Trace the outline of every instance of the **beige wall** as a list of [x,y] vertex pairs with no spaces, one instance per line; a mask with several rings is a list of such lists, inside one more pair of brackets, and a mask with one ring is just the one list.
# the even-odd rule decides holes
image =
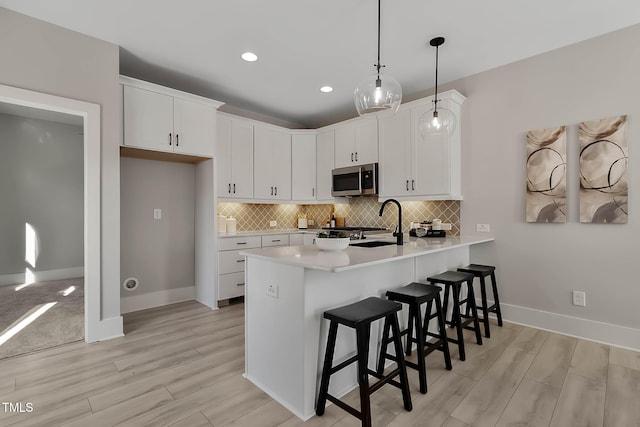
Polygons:
[[[517,314],[518,306],[530,309],[527,314],[538,319],[537,310],[630,328],[636,338],[640,332],[640,318],[637,307],[640,296],[637,267],[640,244],[640,224],[637,210],[640,199],[640,174],[636,173],[640,160],[638,132],[640,81],[640,24],[626,29],[466,78],[446,86],[458,90],[468,98],[463,107],[462,130],[463,170],[462,235],[474,233],[476,223],[490,223],[496,242],[473,251],[473,261],[497,264],[502,300]],[[629,115],[629,223],[624,225],[579,224],[577,122],[621,114]],[[525,133],[529,130],[568,124],[568,220],[566,224],[525,224]],[[572,289],[586,291],[587,307],[576,307],[571,304]],[[550,316],[560,323],[574,320]],[[576,334],[580,332],[564,330]]]
[[120,269],[119,252],[120,248],[119,149],[122,131],[121,114],[121,95],[119,85],[119,53],[117,45],[102,41],[4,9],[0,7],[0,57],[2,61],[0,68],[0,83],[21,88],[94,103],[101,105],[101,212],[102,216],[101,233],[102,242],[101,259],[102,263],[101,282],[101,319],[120,317],[119,273]]

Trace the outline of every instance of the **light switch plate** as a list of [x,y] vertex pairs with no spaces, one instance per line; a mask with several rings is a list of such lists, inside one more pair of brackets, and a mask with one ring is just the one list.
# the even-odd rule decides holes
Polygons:
[[153,218],[156,220],[158,220],[162,218],[162,210],[158,208],[155,208],[153,211]]

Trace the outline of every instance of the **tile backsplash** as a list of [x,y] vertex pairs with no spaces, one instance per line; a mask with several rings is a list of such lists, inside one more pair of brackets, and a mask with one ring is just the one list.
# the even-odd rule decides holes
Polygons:
[[[238,231],[262,230],[271,228],[268,223],[273,220],[277,221],[277,229],[290,229],[297,228],[297,222],[298,214],[306,214],[308,219],[314,219],[316,228],[320,228],[328,220],[332,205],[335,210],[335,215],[345,217],[345,226],[358,226],[394,228],[397,222],[397,207],[393,204],[386,205],[382,218],[378,214],[381,204],[376,198],[361,197],[350,199],[348,204],[303,205],[291,204],[259,204],[218,202],[218,213],[227,216],[232,216],[236,218]],[[437,218],[441,219],[443,223],[452,223],[452,230],[446,234],[456,236],[460,235],[460,201],[413,201],[402,202],[403,230],[407,231],[411,222],[415,222]]]

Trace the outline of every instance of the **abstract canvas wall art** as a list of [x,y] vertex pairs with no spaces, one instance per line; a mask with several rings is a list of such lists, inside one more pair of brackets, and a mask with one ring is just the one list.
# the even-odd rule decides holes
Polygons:
[[536,130],[527,132],[526,139],[527,160],[526,165],[527,182],[526,205],[526,222],[559,223],[566,222],[566,126],[559,127]]
[[579,140],[580,150],[579,159],[580,181],[580,222],[595,223],[627,223],[628,212],[627,208],[628,192],[627,171],[628,165],[627,116],[618,116],[603,119],[582,122],[579,126]]

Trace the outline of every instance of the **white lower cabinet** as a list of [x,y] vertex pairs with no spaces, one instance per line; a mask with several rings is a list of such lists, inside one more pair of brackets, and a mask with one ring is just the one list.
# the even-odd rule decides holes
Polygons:
[[289,235],[289,246],[315,245],[315,237],[316,237],[315,233],[297,233]]
[[240,237],[219,238],[218,265],[218,300],[224,300],[244,295],[245,287],[244,282],[245,260],[244,256],[238,255],[241,250],[261,247],[261,236],[244,236]]
[[283,246],[289,246],[289,234],[270,234],[268,235],[264,235],[261,237],[262,247]]

